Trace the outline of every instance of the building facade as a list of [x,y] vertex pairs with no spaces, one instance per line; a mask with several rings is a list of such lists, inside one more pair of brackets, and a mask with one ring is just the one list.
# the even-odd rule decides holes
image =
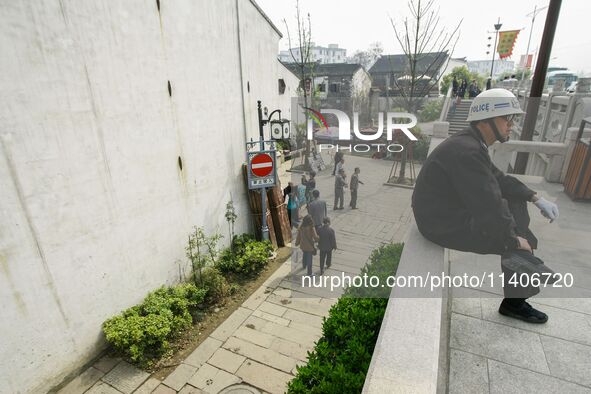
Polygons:
[[[492,60],[478,60],[476,61],[468,61],[467,65],[470,72],[476,72],[479,74],[490,75],[491,69]],[[496,59],[494,62],[493,71],[493,78],[507,72],[513,72],[515,68],[515,62],[513,61]]]
[[[191,272],[185,253],[186,240],[193,226],[203,227],[208,234],[225,231],[227,225],[224,216],[226,202],[233,198],[237,212],[236,233],[252,229],[242,172],[246,141],[258,138],[257,99],[269,108],[290,112],[290,100],[285,98],[297,89],[297,78],[282,67],[276,57],[281,34],[253,1],[207,0],[196,2],[100,2],[84,0],[73,2],[19,2],[0,5],[0,46],[5,51],[0,59],[2,94],[0,98],[0,226],[0,298],[2,305],[0,360],[0,393],[45,393],[106,349],[100,326],[105,320],[142,300],[147,293],[165,284],[176,283]],[[286,87],[280,94],[281,78]]]
[[[309,61],[321,64],[342,63],[346,62],[346,49],[338,47],[338,44],[329,44],[328,47],[316,46],[311,42],[310,57]],[[301,49],[296,47],[289,50],[280,51],[279,58],[283,63],[290,63],[294,62],[290,51],[296,59],[300,59],[301,53],[300,54]]]

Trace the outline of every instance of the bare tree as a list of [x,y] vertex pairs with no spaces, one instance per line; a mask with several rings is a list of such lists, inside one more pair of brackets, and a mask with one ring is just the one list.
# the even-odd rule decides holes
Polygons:
[[[296,43],[298,46],[295,55],[293,49],[295,49],[292,45],[292,40],[286,20],[284,18],[288,39],[289,51],[293,60],[297,67],[303,93],[304,105],[307,109],[309,100],[308,87],[313,93],[313,65],[310,61],[311,43],[311,20],[309,12],[306,17],[301,15],[299,0],[296,0],[296,7],[297,31],[297,39]],[[305,142],[305,168],[309,168],[310,142],[306,137]],[[308,112],[304,110],[305,116],[306,126],[308,122]],[[309,86],[307,83],[309,80]]]
[[[408,113],[416,113],[423,101],[425,96],[438,84],[441,77],[438,72],[439,69],[445,70],[454,50],[459,37],[459,29],[462,21],[450,32],[440,24],[439,10],[434,8],[435,0],[409,0],[408,7],[411,15],[403,20],[401,26],[397,26],[394,20],[390,18],[396,39],[401,47],[406,59],[406,67],[401,77],[393,78],[394,84],[400,93],[401,97],[401,104]],[[396,183],[405,183],[405,170],[407,158],[407,143],[405,143],[400,165],[400,172]]]
[[376,62],[383,52],[383,45],[379,42],[372,42],[367,50],[357,50],[352,56],[347,59],[347,62],[351,64],[361,64],[367,71]]

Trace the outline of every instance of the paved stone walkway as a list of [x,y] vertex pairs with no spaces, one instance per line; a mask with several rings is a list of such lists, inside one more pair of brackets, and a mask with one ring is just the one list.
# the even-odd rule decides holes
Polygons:
[[[302,274],[301,264],[297,261],[300,254],[295,251],[293,261],[287,261],[162,382],[123,361],[106,357],[80,375],[60,392],[70,394],[87,393],[91,394],[170,393],[216,393],[221,392],[248,393],[249,391],[230,390],[227,386],[242,384],[241,389],[254,392],[283,393],[296,372],[296,366],[304,364],[309,352],[321,335],[322,320],[340,293],[334,292],[331,298],[317,296],[312,288],[307,292],[292,292],[292,280]],[[389,173],[391,162],[347,156],[345,166],[349,175],[357,165],[362,169],[360,179],[366,184],[359,187],[358,210],[331,211],[334,192],[334,178],[328,169],[317,175],[317,187],[328,204],[333,227],[337,233],[338,250],[333,254],[333,265],[326,275],[338,275],[342,272],[352,276],[358,274],[372,250],[383,243],[401,241],[410,223],[410,190],[382,185]],[[319,271],[318,255],[314,257],[315,272]],[[292,175],[299,182],[300,174]],[[346,192],[345,205],[350,202]]]
[[[450,360],[449,393],[591,393],[591,259],[591,247],[589,236],[591,232],[591,204],[573,202],[564,194],[562,185],[545,183],[540,177],[521,177],[529,186],[550,201],[555,201],[560,209],[560,218],[550,225],[530,204],[531,226],[539,241],[539,249],[536,253],[555,271],[564,274],[571,273],[574,278],[574,288],[546,288],[529,300],[532,305],[548,314],[548,323],[539,325],[526,323],[500,315],[497,311],[503,294],[499,282],[492,288],[483,289],[453,288],[453,297],[450,336]],[[466,273],[480,276],[484,272],[500,273],[499,256],[483,256],[450,250],[451,272],[455,275]]]

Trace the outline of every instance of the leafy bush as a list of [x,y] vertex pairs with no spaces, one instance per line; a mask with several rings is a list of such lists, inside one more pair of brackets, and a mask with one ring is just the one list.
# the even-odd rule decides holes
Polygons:
[[414,143],[413,148],[413,159],[418,162],[424,162],[427,157],[430,145],[430,137],[423,135],[418,136],[418,140]]
[[198,288],[192,284],[184,284],[167,288],[163,287],[149,294],[141,304],[128,309],[103,323],[103,331],[107,340],[116,349],[133,361],[143,365],[150,364],[152,360],[160,357],[170,351],[169,340],[191,325],[192,321],[190,310],[203,302],[207,290]]
[[243,274],[241,275],[251,276],[257,273],[267,265],[270,256],[273,250],[271,243],[268,241],[256,241],[251,234],[242,234],[234,238],[232,247],[227,249],[222,252],[220,257],[216,266],[221,272],[228,273]]
[[438,99],[436,100],[432,100],[428,101],[418,113],[418,117],[420,122],[430,122],[439,119],[440,115],[443,105],[443,99]]
[[230,292],[230,287],[228,283],[218,270],[217,268],[211,267],[207,267],[202,272],[202,280],[204,288],[207,291],[205,301],[210,304],[215,304],[223,300]]
[[[324,319],[322,337],[317,343],[314,350],[308,353],[308,361],[306,365],[297,368],[297,376],[288,384],[288,393],[361,393],[388,300],[388,298],[357,298],[361,289],[349,288],[330,310],[328,318]],[[369,261],[360,274],[375,275],[384,283],[387,276],[395,274],[403,247],[402,243],[382,246],[373,251]],[[365,290],[365,296],[389,296],[389,289],[385,292],[380,288],[374,290]]]

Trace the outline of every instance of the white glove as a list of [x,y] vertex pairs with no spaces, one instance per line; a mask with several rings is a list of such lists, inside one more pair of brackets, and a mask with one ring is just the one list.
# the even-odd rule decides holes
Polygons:
[[542,215],[547,218],[552,222],[559,217],[559,212],[558,208],[556,204],[546,200],[541,197],[535,201],[534,204],[540,210]]

